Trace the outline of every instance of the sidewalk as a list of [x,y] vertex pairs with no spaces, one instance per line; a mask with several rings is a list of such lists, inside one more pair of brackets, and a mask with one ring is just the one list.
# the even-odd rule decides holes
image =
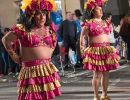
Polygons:
[[[83,74],[79,76],[68,78],[66,79],[67,83],[66,81],[65,83],[65,79],[62,78],[62,91],[63,95],[62,96],[55,99],[56,100],[92,100],[93,98],[93,91],[91,83],[92,75],[87,73],[86,73],[84,74]],[[108,93],[112,100],[130,100],[130,67],[125,65],[124,65],[120,67],[121,68],[115,71],[111,71],[110,74],[110,79],[109,84]],[[100,92],[101,94],[101,91]]]
[[[62,86],[61,88],[62,92],[62,96],[58,97],[55,99],[53,100],[93,100],[93,91],[91,83],[92,75],[92,73],[87,71],[81,70],[81,68],[77,68],[75,73],[73,73],[69,75],[66,77],[61,77],[61,82]],[[125,65],[122,65],[120,68],[115,71],[111,71],[110,74],[110,78],[108,91],[109,95],[110,96],[112,100],[130,100],[130,67]],[[11,81],[4,82],[0,82],[0,100],[16,100],[17,96],[16,80],[12,79]]]

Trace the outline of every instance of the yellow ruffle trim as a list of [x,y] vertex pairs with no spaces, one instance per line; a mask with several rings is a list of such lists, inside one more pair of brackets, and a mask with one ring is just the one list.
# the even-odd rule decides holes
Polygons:
[[119,57],[115,59],[113,59],[110,57],[108,58],[105,59],[107,60],[95,60],[90,58],[86,58],[83,60],[83,64],[84,63],[88,62],[94,65],[107,65],[105,64],[112,65],[117,64],[119,61]]
[[89,57],[87,57],[83,59],[83,63],[89,62],[90,63],[94,65],[107,65],[105,64],[111,65],[118,64],[118,63],[120,59],[120,58],[116,53],[115,55],[116,51],[115,52],[116,49],[114,47],[110,46],[106,46],[104,47],[89,47],[85,49],[84,54],[86,53],[91,54],[97,55],[97,56],[101,55],[101,56],[105,55],[109,55],[107,56],[109,57],[104,60],[96,60]]
[[49,63],[51,64],[44,65],[40,65],[29,67],[22,67],[18,78],[20,80],[31,78],[38,77],[42,77],[51,75],[55,73],[56,72],[58,72],[58,69],[53,65],[55,64]]
[[115,48],[111,46],[105,46],[103,47],[89,47],[84,50],[84,53],[87,53],[99,55],[103,55],[113,53],[115,52]]
[[55,87],[58,88],[61,86],[59,80],[57,80],[53,83],[51,83],[40,85],[33,85],[21,87],[19,87],[18,92],[21,93],[26,93],[39,92],[46,92],[44,91],[48,92],[46,91],[51,91],[55,90]]

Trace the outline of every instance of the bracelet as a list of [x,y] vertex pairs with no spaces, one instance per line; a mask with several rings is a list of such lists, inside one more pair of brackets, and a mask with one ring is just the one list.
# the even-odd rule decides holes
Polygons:
[[10,49],[11,50],[7,50],[7,51],[12,58],[13,56],[13,58],[17,56],[17,55],[14,50]]

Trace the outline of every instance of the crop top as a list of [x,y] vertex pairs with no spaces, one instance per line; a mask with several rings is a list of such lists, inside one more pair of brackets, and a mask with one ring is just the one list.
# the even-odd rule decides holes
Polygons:
[[[82,26],[87,26],[87,28],[89,31],[88,35],[91,36],[98,36],[102,34],[110,34],[112,30],[112,29],[111,25],[107,24],[106,25],[104,24],[99,23],[95,22],[92,20],[93,21],[88,21],[83,23]],[[105,23],[105,22],[104,21],[104,23]]]
[[52,48],[54,48],[56,45],[57,40],[56,33],[51,30],[49,30],[49,33],[51,34],[47,35],[43,36],[44,37],[39,36],[36,34],[32,34],[28,33],[23,30],[23,26],[20,24],[18,24],[12,28],[11,31],[16,35],[19,40],[20,38],[21,45],[24,47],[31,47],[46,46]]

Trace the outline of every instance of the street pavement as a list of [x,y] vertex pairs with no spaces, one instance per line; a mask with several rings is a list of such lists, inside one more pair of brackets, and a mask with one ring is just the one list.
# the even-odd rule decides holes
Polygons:
[[[76,68],[76,72],[75,73],[71,73],[71,71],[65,71],[65,75],[67,76],[61,76],[61,82],[62,86],[61,88],[62,92],[62,96],[58,97],[57,97],[53,100],[93,100],[93,92],[91,84],[92,74],[91,72],[82,70],[81,68]],[[130,66],[126,65],[122,65],[118,70],[112,71],[110,73],[110,79],[109,83],[108,94],[111,98],[111,100],[130,100]],[[0,100],[16,100],[17,96],[16,80],[15,76],[14,78],[10,78],[9,76],[5,77],[8,79],[6,82],[0,82]],[[100,92],[101,94],[101,90],[100,88]],[[1,77],[0,80],[1,81]]]

